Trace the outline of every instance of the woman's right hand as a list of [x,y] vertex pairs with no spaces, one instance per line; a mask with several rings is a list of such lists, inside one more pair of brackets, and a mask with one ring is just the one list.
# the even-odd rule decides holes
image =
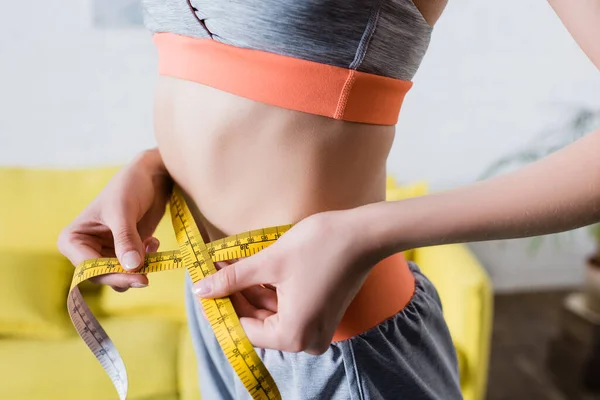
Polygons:
[[[152,235],[165,212],[167,202],[171,193],[172,181],[157,150],[153,149],[144,152],[117,173],[102,191],[82,213],[60,233],[58,244],[59,249],[75,266],[88,259],[107,257],[117,257],[124,268],[133,271],[141,268],[146,252],[156,252],[160,243]],[[140,274],[122,274],[115,273],[92,278],[92,282],[108,285],[121,292],[131,288],[148,286],[147,276]]]

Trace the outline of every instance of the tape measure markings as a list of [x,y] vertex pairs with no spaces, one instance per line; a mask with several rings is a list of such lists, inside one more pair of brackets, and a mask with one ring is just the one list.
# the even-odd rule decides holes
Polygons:
[[[68,308],[78,315],[77,321],[73,321],[78,332],[89,332],[91,335],[82,336],[85,342],[92,351],[94,355],[100,361],[102,366],[109,375],[122,399],[126,398],[127,388],[127,375],[122,376],[120,369],[125,371],[125,367],[119,354],[114,345],[102,327],[98,322],[89,309],[82,296],[78,288],[75,287],[68,299]],[[100,333],[100,338],[96,337],[96,333]],[[113,356],[113,352],[116,352],[116,357]],[[84,328],[80,327],[83,322]]]
[[[194,283],[217,271],[214,262],[243,258],[257,253],[273,243],[293,225],[287,225],[244,232],[208,243],[204,242],[182,195],[178,190],[174,190],[171,200],[171,212],[174,230],[181,249],[147,254],[142,267],[137,271],[127,271],[121,266],[116,258],[102,258],[85,261],[76,267],[67,301],[69,313],[77,331],[111,378],[121,399],[126,399],[128,388],[128,379],[124,363],[118,351],[85,302],[77,285],[86,280],[97,276],[112,273],[143,274],[177,269],[186,267]],[[229,298],[202,299],[201,302],[216,337],[233,368],[252,397],[260,400],[281,399],[276,384],[254,349],[244,332],[234,308]]]
[[[209,321],[226,356],[240,378],[249,370],[254,380],[249,382],[241,380],[253,398],[263,398],[259,394],[260,390],[266,395],[267,399],[271,398],[270,393],[273,387],[278,395],[275,383],[246,336],[229,298],[201,299],[201,301]],[[206,245],[201,238],[200,232],[195,224],[189,224],[188,218],[191,214],[185,203],[181,201],[176,188],[173,193],[171,207],[173,225],[182,252],[187,247],[193,251],[188,254],[184,254],[184,258],[188,264],[188,268],[195,269],[200,269],[204,277],[211,275],[217,271]],[[227,249],[226,243],[224,241],[220,244],[222,249]],[[240,369],[240,357],[246,368]],[[208,311],[212,311],[218,314],[217,318]],[[257,369],[249,369],[252,364]],[[229,258],[228,248],[225,252]],[[196,284],[200,279],[193,280]],[[233,343],[234,349],[230,348]],[[179,237],[185,235],[184,239]]]

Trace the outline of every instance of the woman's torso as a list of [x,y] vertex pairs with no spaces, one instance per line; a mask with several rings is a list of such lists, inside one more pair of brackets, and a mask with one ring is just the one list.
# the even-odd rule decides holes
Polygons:
[[[165,165],[174,179],[188,195],[194,217],[209,240],[254,229],[296,222],[320,211],[346,209],[385,200],[386,162],[394,137],[394,124],[404,93],[422,57],[429,39],[430,27],[411,0],[312,0],[304,2],[281,1],[220,1],[144,0],[155,4],[147,10],[150,28],[157,32],[168,32],[158,39],[160,75],[157,86],[155,110],[155,134]],[[374,266],[340,322],[333,341],[344,340],[371,328],[403,309],[413,295],[415,288],[414,278],[401,254],[386,259]],[[296,52],[298,57],[282,58],[278,52]],[[286,22],[268,19],[269,14],[283,16]],[[247,82],[249,76],[259,76],[258,82]],[[429,6],[439,0],[420,0]],[[248,46],[241,51],[231,43]],[[321,71],[327,76],[315,76],[315,71]],[[305,78],[290,81],[290,76]],[[433,7],[430,12],[442,11]]]
[[350,208],[383,200],[385,195],[386,160],[394,138],[394,127],[352,123],[275,107],[259,103],[195,83],[169,77],[160,77],[157,86],[155,112],[155,133],[162,157],[173,178],[187,192],[200,215],[211,239],[248,230],[297,222],[310,215],[321,211]]
[[[188,194],[202,218],[211,238],[272,225],[292,223],[320,211],[349,208],[383,200],[385,196],[386,161],[394,138],[394,126],[349,122],[266,104],[191,81],[170,76],[160,76],[157,84],[155,110],[155,135],[166,166],[174,178]],[[297,57],[356,69],[400,79],[410,79],[418,67],[429,39],[429,24],[440,14],[444,2],[437,0],[412,0],[365,1],[313,0],[299,3],[286,1],[220,2],[173,0],[165,1],[145,0],[147,26],[156,33],[167,32],[277,53],[298,53]],[[261,29],[261,25],[269,24],[269,28]]]

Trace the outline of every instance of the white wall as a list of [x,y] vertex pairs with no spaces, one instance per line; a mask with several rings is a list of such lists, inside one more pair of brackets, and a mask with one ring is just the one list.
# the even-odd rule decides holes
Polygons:
[[[427,179],[434,189],[445,189],[474,181],[493,160],[526,144],[541,129],[555,123],[574,105],[600,105],[600,75],[569,36],[546,2],[450,0],[450,4],[435,30],[429,52],[415,80],[415,85],[406,100],[398,127],[398,135],[389,162],[390,171],[403,181]],[[39,0],[30,2],[10,2],[0,15],[0,165],[49,166],[72,166],[124,162],[141,149],[153,145],[151,113],[156,60],[149,34],[141,29],[93,30],[90,0]],[[486,266],[499,289],[518,289],[580,283],[584,255],[590,251],[591,243],[584,233],[578,232],[559,249],[549,239],[535,257],[527,254],[528,240],[482,243],[472,246]]]
[[0,14],[0,165],[73,166],[85,164],[121,163],[143,148],[153,146],[152,121],[153,82],[156,75],[156,57],[150,35],[142,29],[94,30],[92,26],[92,4],[90,0],[37,0],[33,1],[11,1]]
[[548,4],[543,1],[504,0],[500,1],[450,0],[450,5],[436,27],[430,49],[415,79],[415,84],[407,99],[399,124],[399,133],[389,167],[402,176],[426,178],[437,187],[447,187],[474,181],[494,159],[528,142],[539,130],[555,121],[558,113],[578,104],[595,104],[600,108],[600,74],[571,38]]

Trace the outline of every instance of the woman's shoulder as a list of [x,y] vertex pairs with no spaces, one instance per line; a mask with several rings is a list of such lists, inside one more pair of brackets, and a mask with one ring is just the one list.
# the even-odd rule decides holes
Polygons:
[[443,12],[449,0],[412,0],[415,5],[419,10],[429,25],[431,26],[435,25],[435,24]]

